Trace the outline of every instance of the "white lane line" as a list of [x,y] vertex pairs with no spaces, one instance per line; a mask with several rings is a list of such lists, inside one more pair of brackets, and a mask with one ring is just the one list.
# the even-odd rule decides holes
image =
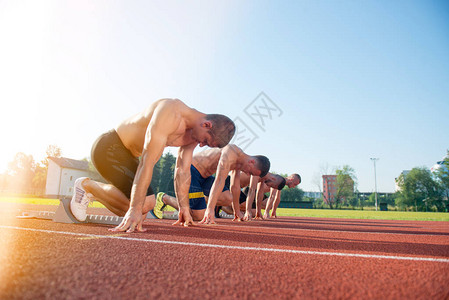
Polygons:
[[[428,236],[437,237],[441,237],[441,234],[435,234],[424,232],[397,232],[367,231],[363,231],[363,229],[359,230],[360,231],[354,230],[343,230],[321,229],[303,228],[297,227],[299,228],[279,227],[263,227],[265,228],[275,230],[292,230],[305,231],[318,232],[341,233],[348,233],[367,234],[390,235],[410,235],[428,237]],[[235,227],[224,223],[219,224],[219,226],[227,226],[233,228],[237,228],[254,229],[254,226],[247,226],[239,224]]]
[[151,243],[170,244],[190,246],[227,249],[234,250],[246,250],[253,251],[274,252],[298,254],[319,255],[363,258],[386,259],[398,260],[419,261],[424,261],[449,263],[449,259],[439,258],[416,257],[398,256],[379,255],[359,254],[351,253],[331,252],[307,251],[283,249],[271,248],[248,247],[224,245],[210,244],[183,242],[177,241],[159,240],[147,239],[127,237],[111,235],[102,235],[68,232],[39,229],[0,225],[0,228],[21,230],[46,233],[67,235],[98,238],[106,238],[110,239],[134,241]]

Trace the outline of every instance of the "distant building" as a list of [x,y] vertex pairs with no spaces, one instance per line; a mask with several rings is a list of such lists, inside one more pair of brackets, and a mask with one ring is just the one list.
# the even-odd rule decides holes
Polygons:
[[322,176],[323,180],[323,200],[327,203],[333,203],[335,199],[336,192],[337,186],[336,181],[337,175],[324,175]]
[[[400,191],[399,183],[399,179],[400,177],[399,175],[396,179],[395,177],[395,192]],[[405,178],[410,172],[410,170],[403,170],[400,175],[403,175],[404,180]]]
[[[324,175],[322,176],[323,180],[323,199],[327,204],[335,202],[335,198],[337,194],[337,175]],[[350,177],[348,178],[349,182],[345,183],[345,186],[349,186],[352,187],[352,191],[354,191],[354,181]]]
[[449,155],[447,155],[444,157],[434,165],[431,168],[431,172],[434,173],[438,171],[440,171],[447,172],[449,168]]
[[46,193],[47,197],[67,197],[73,195],[73,186],[76,179],[80,177],[91,177],[92,174],[89,170],[88,162],[61,157],[58,158],[54,157],[49,157],[49,162],[47,176],[46,189]]

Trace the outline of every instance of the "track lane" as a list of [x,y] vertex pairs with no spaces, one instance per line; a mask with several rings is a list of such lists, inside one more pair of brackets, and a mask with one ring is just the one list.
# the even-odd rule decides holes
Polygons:
[[[438,222],[388,222],[379,227],[379,232],[371,232],[376,222],[365,222],[358,220],[348,228],[350,221],[340,222],[333,220],[298,220],[297,226],[293,218],[281,219],[273,221],[255,221],[241,224],[219,219],[220,226],[198,226],[186,228],[171,226],[172,220],[159,220],[149,221],[144,225],[150,232],[133,234],[118,234],[106,231],[107,226],[62,224],[37,220],[15,220],[14,224],[2,225],[87,234],[83,236],[66,235],[41,232],[17,232],[0,228],[1,237],[9,236],[11,252],[6,259],[7,271],[6,288],[0,292],[1,297],[19,295],[23,298],[50,297],[82,298],[89,297],[113,299],[135,297],[162,297],[170,299],[215,298],[260,298],[265,299],[276,297],[280,299],[305,298],[384,298],[388,299],[407,298],[413,299],[444,298],[449,292],[447,285],[449,263],[436,261],[406,261],[387,259],[379,257],[351,257],[296,253],[189,246],[177,244],[164,244],[120,239],[125,238],[223,245],[235,247],[273,248],[291,250],[347,253],[449,259],[449,245],[448,230]],[[301,229],[305,223],[314,224],[314,228]],[[381,234],[388,230],[395,230],[398,234]],[[113,236],[117,238],[101,238],[89,235]],[[371,228],[369,232],[360,232],[361,228]]]

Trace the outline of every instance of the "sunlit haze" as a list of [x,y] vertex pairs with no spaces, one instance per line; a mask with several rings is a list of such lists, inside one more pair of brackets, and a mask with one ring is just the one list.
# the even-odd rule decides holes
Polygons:
[[[355,169],[359,191],[369,192],[374,190],[373,157],[379,158],[377,165],[378,191],[393,192],[395,178],[404,170],[419,166],[430,167],[444,156],[449,145],[449,4],[445,1],[58,1],[0,1],[0,97],[2,105],[0,116],[2,146],[0,150],[0,172],[4,171],[17,152],[29,153],[38,161],[44,158],[47,145],[54,144],[61,148],[63,156],[75,159],[88,158],[93,141],[101,134],[160,98],[178,98],[202,112],[226,114],[233,119],[239,117],[257,134],[257,138],[245,151],[250,154],[262,154],[270,157],[272,170],[283,173],[300,173],[303,178],[302,190],[319,191],[314,180],[325,165],[332,167],[348,165]],[[282,112],[260,128],[243,111],[263,91]]]

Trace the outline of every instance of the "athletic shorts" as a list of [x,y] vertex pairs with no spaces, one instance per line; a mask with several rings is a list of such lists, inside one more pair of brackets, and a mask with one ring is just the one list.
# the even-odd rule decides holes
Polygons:
[[[199,210],[206,209],[207,206],[206,201],[204,196],[209,196],[212,186],[214,182],[215,178],[214,176],[210,176],[206,178],[202,177],[198,170],[191,164],[190,172],[191,170],[191,182],[189,190],[189,205],[192,210]],[[229,184],[227,179],[222,192],[229,190]]]
[[[249,187],[246,187],[241,190],[239,198],[239,203],[241,204],[245,202],[246,202],[248,193],[249,191]],[[256,209],[256,201],[253,201],[252,208]],[[265,193],[262,201],[268,198],[268,197]]]
[[[134,179],[139,163],[139,159],[133,156],[132,154],[123,144],[115,130],[112,130],[101,135],[94,143],[91,152],[91,158],[94,165],[102,177],[121,191],[130,199],[131,191]],[[149,185],[146,196],[155,194]]]

